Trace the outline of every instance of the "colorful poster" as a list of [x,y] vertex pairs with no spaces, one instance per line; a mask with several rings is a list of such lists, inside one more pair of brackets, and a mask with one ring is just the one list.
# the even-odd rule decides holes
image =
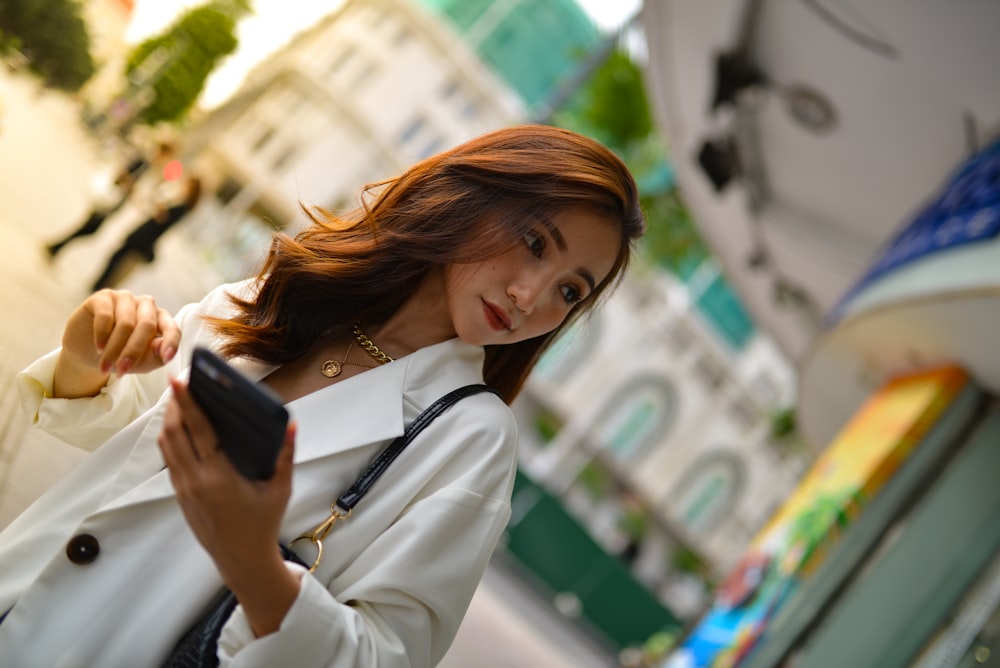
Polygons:
[[678,649],[671,654],[662,668],[734,668],[746,657],[766,631],[769,622],[797,588],[821,563],[828,549],[925,437],[928,430],[937,422],[969,379],[966,373],[957,367],[946,367],[890,380],[867,400],[805,475],[799,485],[751,544],[744,558],[718,589],[713,605]]

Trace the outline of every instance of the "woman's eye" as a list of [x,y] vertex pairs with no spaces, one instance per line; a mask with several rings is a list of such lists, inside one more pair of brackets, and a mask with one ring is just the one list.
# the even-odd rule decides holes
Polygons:
[[526,245],[532,254],[536,257],[541,257],[543,253],[545,245],[544,239],[537,233],[529,231],[525,233],[523,238]]
[[564,300],[569,304],[575,304],[582,300],[582,295],[579,289],[572,285],[564,285],[560,287]]

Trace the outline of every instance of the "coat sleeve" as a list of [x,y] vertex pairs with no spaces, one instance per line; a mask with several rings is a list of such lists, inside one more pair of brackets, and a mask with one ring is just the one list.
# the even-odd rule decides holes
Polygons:
[[[308,573],[302,579],[301,591],[278,632],[254,640],[240,606],[223,630],[219,648],[220,664],[234,668],[279,665],[293,657],[295,666],[346,668],[377,666],[384,668],[422,668],[437,665],[449,648],[497,542],[510,517],[510,496],[516,468],[516,426],[512,414],[494,397],[479,396],[464,400],[462,408],[476,410],[473,419],[436,420],[418,439],[446,439],[450,445],[438,456],[413,459],[403,475],[422,479],[418,493],[389,527],[361,550],[360,554],[326,586]],[[364,521],[363,511],[351,521]]]
[[[97,396],[85,398],[67,399],[53,397],[54,372],[60,349],[55,350],[35,361],[17,375],[16,384],[22,409],[35,426],[71,445],[91,452],[155,404],[167,387],[167,373],[177,375],[188,363],[183,342],[180,351],[168,365],[144,374],[127,374],[121,378],[113,374]],[[200,314],[220,303],[222,288],[218,288],[201,302],[183,307],[175,317],[182,331],[182,339],[191,338],[192,332],[201,326]]]

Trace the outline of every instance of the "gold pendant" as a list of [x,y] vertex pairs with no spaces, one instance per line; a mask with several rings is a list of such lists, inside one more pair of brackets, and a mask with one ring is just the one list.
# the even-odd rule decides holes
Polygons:
[[342,370],[342,363],[335,360],[326,360],[321,367],[321,373],[328,378],[333,378],[339,375]]

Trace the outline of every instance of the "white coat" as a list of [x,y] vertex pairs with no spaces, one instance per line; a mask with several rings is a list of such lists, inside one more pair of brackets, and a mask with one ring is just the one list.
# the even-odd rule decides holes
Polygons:
[[[222,585],[213,563],[185,524],[156,443],[166,397],[165,372],[182,373],[195,343],[216,348],[219,341],[197,314],[228,314],[231,309],[221,290],[248,290],[247,284],[222,287],[177,315],[183,331],[181,348],[167,370],[116,379],[95,399],[49,399],[56,352],[37,361],[18,377],[23,403],[38,425],[71,442],[96,451],[0,533],[0,613],[14,606],[0,626],[0,664],[19,668],[89,666],[132,668],[159,665],[178,637]],[[299,595],[276,633],[255,639],[239,607],[223,630],[219,652],[222,666],[381,667],[436,665],[449,646],[511,511],[509,503],[516,467],[516,424],[508,408],[490,393],[465,398],[431,424],[388,469],[347,520],[337,525],[325,542],[324,560],[314,575],[304,575]],[[292,494],[282,526],[282,540],[289,542],[327,517],[330,503],[349,486],[374,456],[429,404],[458,386],[481,381],[483,350],[453,338],[290,402],[287,406],[298,424]],[[94,562],[80,566],[67,558],[67,541],[84,533],[97,538],[100,552]],[[236,359],[231,363],[256,380],[274,367]]]

